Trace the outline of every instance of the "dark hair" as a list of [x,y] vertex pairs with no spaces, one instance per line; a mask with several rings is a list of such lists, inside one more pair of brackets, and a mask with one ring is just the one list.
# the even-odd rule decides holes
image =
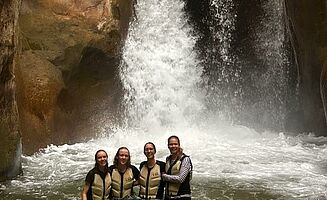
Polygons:
[[131,165],[131,158],[130,153],[127,147],[120,147],[117,151],[115,156],[114,159],[113,164],[117,169],[118,167],[119,152],[119,151],[123,149],[126,149],[128,151],[128,155],[129,157],[127,163],[126,162],[127,167],[130,167]]
[[145,153],[145,148],[147,144],[151,144],[153,146],[155,154],[156,152],[156,148],[154,144],[155,143],[149,142],[147,142],[144,146],[144,155]]
[[180,145],[180,141],[178,137],[175,135],[173,135],[169,137],[168,140],[168,145],[171,138],[172,140],[173,138],[177,139],[178,143],[178,145]]
[[108,168],[108,155],[106,151],[101,149],[99,150],[95,153],[95,167],[98,167],[97,158],[97,154],[100,152],[104,152],[105,153],[107,158],[107,162],[105,167]]

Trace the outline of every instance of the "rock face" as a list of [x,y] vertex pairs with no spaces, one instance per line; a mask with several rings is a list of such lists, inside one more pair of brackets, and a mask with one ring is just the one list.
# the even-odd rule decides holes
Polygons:
[[27,0],[23,2],[19,21],[21,32],[20,38],[22,50],[17,61],[18,65],[15,73],[18,78],[17,83],[17,98],[22,136],[23,152],[27,154],[32,154],[40,148],[52,143],[56,144],[69,143],[91,138],[102,133],[101,129],[119,121],[118,113],[121,90],[119,81],[116,77],[121,54],[121,49],[128,30],[128,25],[133,13],[133,0],[85,0],[81,1],[71,0],[64,1],[58,0]]
[[327,136],[326,117],[327,109],[326,107],[327,103],[326,94],[327,96],[326,77],[327,47],[327,31],[326,27],[327,17],[327,5],[325,0],[317,0],[314,4],[304,0],[291,0],[289,1],[285,1],[287,13],[287,21],[293,41],[293,46],[298,66],[299,94],[300,112],[302,116],[304,124],[304,131],[312,131],[319,135]]
[[17,35],[17,29],[18,12],[20,4],[20,0],[13,0],[11,1],[1,1],[0,4],[0,138],[1,136],[0,145],[0,181],[13,177],[20,172],[21,145],[19,128],[17,123],[18,119],[17,107],[15,97],[15,87],[14,72],[15,64],[14,59],[16,55]]
[[58,95],[63,90],[64,86],[63,77],[62,79],[61,71],[48,61],[33,51],[27,51],[20,55],[17,64],[16,76],[17,78],[17,97],[21,122],[21,128],[23,135],[23,143],[26,149],[37,150],[40,146],[44,147],[52,142],[56,138],[60,138],[62,135],[58,132],[59,135],[54,135],[55,131],[55,124],[56,114],[61,111],[57,104]]

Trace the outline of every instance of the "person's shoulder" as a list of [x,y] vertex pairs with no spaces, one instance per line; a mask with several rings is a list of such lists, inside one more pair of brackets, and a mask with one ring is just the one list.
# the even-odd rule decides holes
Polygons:
[[193,167],[193,166],[190,156],[183,154],[182,158],[180,159],[182,163],[184,163],[186,165],[190,166],[192,171]]
[[113,166],[112,164],[110,167],[109,165],[108,171],[111,173],[115,168],[114,164]]
[[165,162],[158,160],[156,160],[156,163],[160,166],[164,165],[163,166],[166,164],[165,163]]
[[162,172],[166,171],[165,170],[165,163],[162,161],[157,160],[156,162],[158,166],[159,165],[161,173]]
[[90,184],[91,183],[93,182],[95,173],[96,173],[96,168],[95,167],[89,171],[86,176],[85,181]]
[[92,168],[88,173],[88,174],[92,174],[96,173],[96,167]]
[[133,175],[136,180],[138,179],[140,172],[134,165],[131,165],[130,167],[132,170]]
[[140,166],[142,166],[148,162],[146,161],[142,161],[140,164]]
[[171,159],[171,155],[170,155],[166,157],[166,162],[170,160]]
[[190,159],[190,156],[183,153],[182,157],[181,155],[181,160],[188,159]]
[[144,161],[140,163],[140,171],[144,165],[145,165],[147,161]]
[[138,168],[133,165],[131,165],[130,168],[134,171],[135,170],[140,171],[137,169]]

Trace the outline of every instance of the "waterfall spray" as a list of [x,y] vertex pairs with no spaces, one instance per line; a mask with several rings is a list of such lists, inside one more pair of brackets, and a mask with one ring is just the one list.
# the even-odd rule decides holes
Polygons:
[[158,1],[149,0],[139,2],[136,9],[137,20],[132,25],[127,39],[123,57],[124,62],[121,66],[121,76],[126,92],[124,103],[125,102],[127,117],[129,125],[138,127],[142,129],[168,129],[174,129],[181,126],[185,127],[191,124],[202,109],[201,96],[198,86],[201,80],[202,69],[198,64],[197,55],[194,49],[196,38],[192,31],[192,27],[188,23],[186,16],[182,11],[185,4],[181,1],[158,0]]

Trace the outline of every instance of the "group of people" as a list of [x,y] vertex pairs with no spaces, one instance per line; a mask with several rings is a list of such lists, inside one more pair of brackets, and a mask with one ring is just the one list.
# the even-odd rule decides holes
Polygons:
[[109,199],[114,200],[131,198],[134,194],[133,189],[134,186],[139,186],[139,191],[138,198],[145,199],[186,200],[191,200],[191,193],[190,182],[192,174],[192,163],[190,157],[184,154],[180,145],[180,141],[178,137],[174,135],[168,138],[168,147],[170,154],[166,159],[166,163],[155,159],[156,147],[152,142],[147,142],[144,146],[144,153],[147,159],[146,161],[142,161],[138,170],[133,164],[132,166],[129,149],[125,147],[120,147],[117,152],[114,158],[113,165],[108,166],[108,154],[103,150],[98,150],[95,155],[95,167],[89,171],[86,177],[82,193],[82,200],[100,200]]

